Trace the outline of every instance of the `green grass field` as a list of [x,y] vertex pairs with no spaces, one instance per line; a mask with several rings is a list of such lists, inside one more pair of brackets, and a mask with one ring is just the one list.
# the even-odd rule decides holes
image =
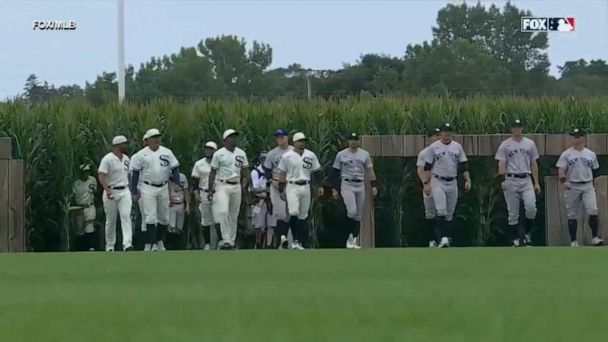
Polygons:
[[500,248],[453,249],[448,250],[406,249],[347,250],[198,252],[135,253],[11,254],[0,255],[0,341],[364,341],[606,341],[604,326],[608,319],[608,279],[606,268],[608,249],[600,248]]

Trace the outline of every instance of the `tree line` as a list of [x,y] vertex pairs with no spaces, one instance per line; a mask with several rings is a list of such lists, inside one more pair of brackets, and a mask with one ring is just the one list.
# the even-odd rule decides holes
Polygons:
[[[376,54],[365,54],[355,63],[336,70],[313,70],[296,63],[284,68],[270,68],[273,56],[272,46],[254,40],[249,49],[245,38],[227,35],[203,39],[197,46],[181,48],[179,52],[161,57],[153,57],[136,68],[130,64],[126,71],[127,98],[132,101],[146,102],[163,97],[172,97],[176,99],[246,97],[254,98],[299,97],[313,96],[334,97],[365,93],[373,95],[394,94],[467,96],[472,95],[558,95],[593,96],[606,94],[608,90],[608,66],[605,60],[583,60],[569,61],[559,67],[560,79],[549,75],[550,64],[547,52],[549,44],[547,33],[529,33],[520,31],[520,17],[533,15],[509,3],[502,7],[477,5],[450,4],[439,10],[431,41],[408,45],[402,58]],[[56,97],[71,98],[85,98],[96,105],[115,100],[118,86],[115,72],[102,72],[93,83],[87,82],[84,88],[75,84],[56,87],[40,80],[33,74],[27,79],[22,98],[32,102],[45,101]]]

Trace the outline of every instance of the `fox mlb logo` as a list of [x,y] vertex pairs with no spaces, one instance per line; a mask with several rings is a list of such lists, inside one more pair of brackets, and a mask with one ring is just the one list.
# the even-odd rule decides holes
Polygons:
[[568,32],[574,31],[574,27],[575,17],[550,17],[552,18],[544,17],[521,17],[521,32],[545,32],[549,31]]

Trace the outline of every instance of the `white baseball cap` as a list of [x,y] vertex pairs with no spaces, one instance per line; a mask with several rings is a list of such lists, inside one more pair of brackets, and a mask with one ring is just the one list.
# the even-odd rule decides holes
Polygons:
[[147,133],[145,133],[142,139],[142,141],[146,141],[144,140],[148,139],[148,137]]
[[118,145],[123,144],[128,142],[128,139],[123,135],[117,135],[119,136],[115,136],[112,141],[112,145]]
[[217,145],[216,143],[212,141],[209,141],[205,143],[205,147],[211,148],[215,150],[217,150]]
[[292,141],[295,142],[303,140],[307,140],[307,137],[302,132],[298,132],[293,135]]
[[80,170],[83,171],[90,171],[90,165],[86,164],[84,164],[80,166]]
[[149,138],[156,136],[160,136],[161,134],[159,130],[155,128],[152,128],[147,131],[144,136],[146,139]]
[[238,135],[238,132],[236,130],[232,129],[227,129],[223,134],[223,140],[224,140],[230,136],[235,134]]

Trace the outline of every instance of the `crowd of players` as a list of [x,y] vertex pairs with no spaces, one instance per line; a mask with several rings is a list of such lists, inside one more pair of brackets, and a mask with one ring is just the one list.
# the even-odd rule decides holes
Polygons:
[[[315,153],[306,148],[307,137],[301,132],[295,133],[290,142],[287,132],[280,129],[274,132],[277,145],[272,151],[260,153],[251,169],[246,152],[237,147],[238,132],[230,128],[224,132],[222,149],[212,140],[203,145],[204,157],[196,162],[191,173],[191,183],[201,220],[200,224],[204,249],[235,249],[238,220],[243,192],[252,196],[251,224],[255,232],[255,248],[271,248],[304,250],[308,236],[306,226],[312,197],[323,195],[324,189],[314,174],[322,168]],[[167,234],[181,234],[185,215],[191,212],[190,195],[187,176],[179,172],[179,163],[171,151],[160,144],[161,133],[156,129],[146,131],[143,141],[145,147],[129,158],[127,154],[128,139],[122,135],[113,138],[111,151],[101,160],[98,170],[99,182],[103,188],[103,205],[106,217],[105,228],[105,251],[114,251],[116,242],[116,222],[120,217],[124,251],[132,250],[131,206],[137,201],[142,219],[142,234],[145,241],[144,251],[164,251]],[[423,201],[430,239],[429,247],[450,248],[453,217],[459,194],[457,178],[464,177],[464,192],[470,191],[472,185],[467,158],[461,145],[452,139],[452,126],[447,123],[428,132],[431,143],[418,154],[417,173],[423,188]],[[522,135],[522,121],[516,119],[510,126],[511,137],[503,141],[497,150],[498,174],[505,178],[501,184],[508,210],[508,229],[515,247],[530,245],[530,235],[536,214],[536,196],[540,191],[537,160],[539,155],[534,141]],[[577,219],[582,206],[589,216],[593,245],[604,244],[598,233],[598,213],[594,180],[598,175],[599,163],[594,152],[585,147],[585,134],[580,128],[571,131],[572,145],[562,153],[556,165],[564,190],[571,244],[577,248]],[[358,146],[359,137],[353,132],[348,138],[348,147],[337,154],[330,173],[331,195],[335,200],[342,198],[347,212],[346,227],[349,235],[344,247],[351,249],[361,249],[358,239],[365,196],[365,181],[370,181],[373,197],[379,192],[370,154]],[[89,248],[94,248],[94,222],[96,214],[93,200],[97,187],[97,180],[89,175],[90,166],[82,166],[83,177],[74,183],[74,196],[76,204],[80,209],[77,222],[82,239]],[[218,242],[214,247],[211,243],[211,228],[214,224]],[[520,220],[520,205],[523,201],[525,220]]]

